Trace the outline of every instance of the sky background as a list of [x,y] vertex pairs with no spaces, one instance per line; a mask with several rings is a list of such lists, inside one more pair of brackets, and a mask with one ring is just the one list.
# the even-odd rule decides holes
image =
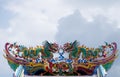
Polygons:
[[[82,44],[86,45],[89,47],[97,47],[100,45],[104,44],[105,41],[110,43],[115,41],[118,45],[118,49],[120,50],[120,7],[120,0],[0,0],[0,51],[1,49],[0,58],[0,69],[1,67],[0,77],[12,77],[13,72],[8,65],[7,62],[3,56],[3,51],[5,43],[8,42],[12,43],[16,42],[20,44],[24,45],[28,47],[31,46],[42,45],[43,41],[47,40],[51,42],[56,42],[60,44],[64,44],[66,42],[74,42],[72,41],[77,40]],[[120,75],[120,61],[119,63],[120,57],[118,57],[112,67],[108,72],[108,76],[106,77],[119,77]]]

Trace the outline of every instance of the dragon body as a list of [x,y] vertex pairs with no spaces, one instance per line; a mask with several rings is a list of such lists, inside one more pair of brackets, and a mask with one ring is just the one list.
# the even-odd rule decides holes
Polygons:
[[[28,48],[24,46],[20,45],[16,45],[16,43],[12,44],[8,43],[5,44],[5,49],[4,51],[6,55],[4,56],[8,61],[9,66],[15,71],[16,71],[18,67],[19,69],[20,67],[24,68],[25,74],[34,75],[54,75],[74,75],[72,74],[79,75],[92,75],[94,72],[95,68],[102,65],[105,69],[107,71],[110,69],[116,57],[117,49],[117,44],[114,42],[110,44],[106,43],[106,45],[103,45],[97,48],[89,48],[83,45],[78,45],[80,44],[76,41],[69,43],[64,44],[64,46],[59,48],[59,46],[55,43],[50,43],[47,41],[45,41],[43,45],[44,46],[37,46],[33,48],[33,47]],[[56,53],[57,51],[61,58],[63,59],[59,59],[59,56],[57,56],[58,58],[53,59],[53,54]],[[67,52],[69,56],[69,58],[64,58],[63,53],[64,55],[64,52]],[[60,49],[64,51],[60,54]],[[56,61],[55,62],[55,63],[51,61],[52,60]],[[109,52],[108,50],[109,48]],[[23,69],[22,70],[23,72]],[[68,72],[70,73],[67,73]]]

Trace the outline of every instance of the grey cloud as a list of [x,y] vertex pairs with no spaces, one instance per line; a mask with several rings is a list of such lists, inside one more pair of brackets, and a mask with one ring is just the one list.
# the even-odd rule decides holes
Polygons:
[[[119,51],[120,49],[120,39],[119,41],[120,35],[119,37],[120,33],[120,29],[117,28],[117,23],[113,22],[111,22],[105,17],[100,15],[96,17],[93,18],[95,19],[91,22],[88,22],[87,20],[83,18],[79,11],[75,11],[73,14],[66,17],[60,19],[58,23],[59,23],[57,35],[56,33],[56,40],[57,42],[62,44],[66,42],[74,42],[72,41],[77,40],[81,43],[79,44],[84,44],[90,47],[97,47],[102,44],[104,44],[105,41],[110,42],[115,42],[113,41],[117,42]],[[110,72],[110,73],[109,77],[114,77],[112,76],[116,75],[116,77],[119,77],[120,74],[118,72],[114,72],[114,70],[116,71],[120,71],[120,67],[118,66],[120,63],[119,64],[118,59],[120,59],[120,57],[118,57],[118,58],[115,62]],[[117,69],[113,69],[117,67],[118,67]]]
[[77,40],[81,42],[82,43],[86,43],[88,45],[96,46],[97,45],[104,42],[105,41],[107,41],[107,37],[111,35],[110,34],[115,32],[116,28],[113,26],[117,26],[117,24],[115,23],[110,23],[107,19],[106,17],[102,16],[98,16],[94,18],[93,22],[89,22],[81,16],[80,12],[79,11],[75,11],[74,14],[71,15],[60,19],[58,23],[59,23],[57,35],[56,33],[56,40],[61,43],[65,43],[64,42]]

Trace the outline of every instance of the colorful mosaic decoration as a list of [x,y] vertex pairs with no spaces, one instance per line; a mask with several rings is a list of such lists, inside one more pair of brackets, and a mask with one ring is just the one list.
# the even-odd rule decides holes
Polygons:
[[17,45],[16,43],[12,44],[8,43],[5,44],[5,51],[4,49],[5,54],[4,56],[7,60],[10,67],[13,69],[14,73],[14,77],[24,77],[24,75],[31,76],[89,76],[96,75],[99,77],[105,77],[107,73],[107,72],[111,67],[113,63],[117,56],[117,45],[115,42],[108,44],[110,43],[105,42],[105,45],[102,45],[97,48],[89,48],[83,45],[78,45],[80,44],[76,41],[70,43],[66,43],[62,46],[57,45],[59,44],[54,43],[50,43],[47,41],[45,41],[43,45],[43,46],[30,47],[28,48],[22,45]]

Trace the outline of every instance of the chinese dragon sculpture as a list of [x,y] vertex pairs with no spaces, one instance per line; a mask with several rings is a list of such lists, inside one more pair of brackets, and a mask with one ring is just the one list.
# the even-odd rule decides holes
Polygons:
[[14,76],[15,77],[23,77],[23,75],[34,76],[58,76],[56,75],[63,76],[84,76],[88,75],[91,76],[95,74],[98,75],[98,72],[100,76],[98,77],[104,77],[107,73],[107,72],[111,67],[113,63],[117,56],[117,44],[114,42],[110,44],[109,45],[106,41],[105,45],[100,46],[97,48],[89,48],[83,45],[78,45],[80,44],[76,41],[70,43],[66,43],[62,46],[57,45],[59,44],[54,43],[50,43],[47,41],[45,41],[43,45],[43,46],[30,47],[28,48],[22,45],[17,45],[16,43],[12,44],[8,43],[5,44],[5,51],[4,49],[5,54],[4,56],[7,60],[10,67],[15,71]]

